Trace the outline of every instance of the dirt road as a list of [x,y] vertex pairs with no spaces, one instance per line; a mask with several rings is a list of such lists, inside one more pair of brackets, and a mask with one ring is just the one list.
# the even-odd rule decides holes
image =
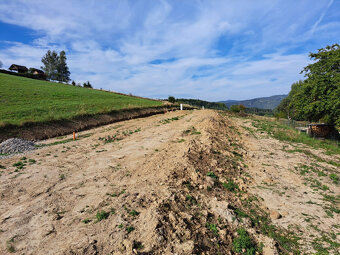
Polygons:
[[[289,161],[285,161],[285,156],[280,154],[280,162],[272,163],[268,155],[280,148],[281,144],[264,141],[246,135],[242,127],[248,125],[244,120],[232,119],[210,110],[173,112],[141,119],[129,120],[79,133],[77,141],[72,141],[69,136],[44,141],[45,146],[31,153],[1,160],[0,164],[5,168],[0,170],[0,255],[15,252],[19,254],[233,254],[240,247],[240,252],[257,247],[252,250],[266,254],[277,254],[281,251],[288,251],[295,246],[286,247],[274,238],[281,237],[281,232],[272,236],[261,231],[261,224],[271,226],[271,220],[264,217],[272,210],[279,211],[281,218],[273,220],[287,240],[292,240],[284,233],[291,223],[297,225],[302,218],[297,216],[302,209],[309,215],[314,209],[299,208],[298,203],[321,198],[306,189],[299,189],[298,177],[292,176],[291,165],[300,163],[298,155]],[[298,200],[280,196],[257,186],[268,178],[283,187],[289,186],[291,198],[299,193]],[[332,230],[339,220],[337,213],[334,218],[320,221],[323,231]],[[329,183],[329,188],[336,196],[339,192],[338,186]],[[293,181],[295,190],[279,179],[283,177],[287,183]],[[258,208],[256,217],[250,214],[253,205]],[[249,246],[242,248],[241,241],[247,240]],[[274,173],[276,168],[285,175]],[[285,170],[289,172],[291,179],[287,178]],[[241,233],[243,228],[248,231],[245,235]],[[340,169],[332,167],[335,172]],[[302,195],[308,191],[308,196]]]

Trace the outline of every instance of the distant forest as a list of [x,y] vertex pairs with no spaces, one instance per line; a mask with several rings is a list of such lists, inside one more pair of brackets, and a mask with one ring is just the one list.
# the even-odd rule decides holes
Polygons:
[[201,108],[204,106],[204,108],[209,109],[226,110],[228,110],[227,106],[223,103],[214,102],[210,102],[197,99],[175,99],[175,102],[178,103],[189,104],[193,106],[195,106]]

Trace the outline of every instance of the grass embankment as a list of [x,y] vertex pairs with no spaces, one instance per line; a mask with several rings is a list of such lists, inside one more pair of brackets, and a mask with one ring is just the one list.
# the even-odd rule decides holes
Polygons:
[[304,144],[311,147],[315,149],[324,149],[328,155],[336,154],[340,154],[340,142],[335,140],[322,139],[316,139],[307,135],[307,134],[299,132],[299,131],[291,127],[282,124],[277,121],[273,120],[267,120],[263,119],[253,118],[253,122],[252,125],[262,131],[267,133],[274,138],[278,139],[277,140]]
[[115,110],[119,110],[129,108],[141,108],[158,106],[162,105],[162,102],[103,91],[50,82],[19,77],[0,73],[0,126],[13,125],[22,125],[26,123],[37,123],[56,120],[71,119],[78,116],[105,113]]

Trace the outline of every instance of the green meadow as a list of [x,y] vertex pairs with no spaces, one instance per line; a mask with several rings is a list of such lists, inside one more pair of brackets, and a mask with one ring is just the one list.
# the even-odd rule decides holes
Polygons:
[[139,108],[161,106],[162,102],[108,92],[52,82],[37,80],[0,73],[0,126],[5,126],[9,124],[16,125],[21,125],[31,122],[42,122],[55,120],[70,119],[78,116],[105,113],[115,110],[131,108]]

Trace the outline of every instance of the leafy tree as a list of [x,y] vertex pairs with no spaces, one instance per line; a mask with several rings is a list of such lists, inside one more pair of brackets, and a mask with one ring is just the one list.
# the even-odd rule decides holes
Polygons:
[[247,109],[246,108],[243,104],[240,104],[239,107],[240,111],[243,112]]
[[58,77],[58,81],[60,82],[64,82],[68,83],[70,80],[70,74],[69,69],[66,63],[66,59],[67,60],[65,51],[61,51],[59,54],[59,61],[57,67]]
[[48,50],[44,57],[42,59],[42,63],[45,65],[41,67],[44,71],[46,75],[49,80],[56,80],[60,82],[66,82],[66,83],[70,81],[70,73],[66,63],[66,59],[67,60],[65,51],[61,51],[59,54],[55,51],[52,51]]
[[175,97],[171,96],[170,97],[169,95],[168,100],[170,103],[175,103],[176,101]]
[[240,106],[238,105],[231,105],[230,107],[230,111],[235,112],[233,113],[237,113],[241,111]]
[[76,82],[73,80],[71,84],[74,86],[76,86]]
[[305,73],[306,80],[297,82],[293,84],[290,92],[287,98],[283,100],[277,109],[286,112],[287,115],[297,120],[306,120],[316,122],[320,121],[327,123],[340,125],[340,46],[337,44],[320,49],[319,49],[317,53],[310,53],[310,58],[316,61],[316,62],[305,67],[301,73]]
[[83,82],[83,87],[86,88],[93,88],[89,81],[88,81],[84,83]]
[[45,65],[41,67],[44,72],[49,80],[58,80],[58,71],[59,57],[56,51],[52,51],[48,50],[44,57],[42,59],[42,63]]

